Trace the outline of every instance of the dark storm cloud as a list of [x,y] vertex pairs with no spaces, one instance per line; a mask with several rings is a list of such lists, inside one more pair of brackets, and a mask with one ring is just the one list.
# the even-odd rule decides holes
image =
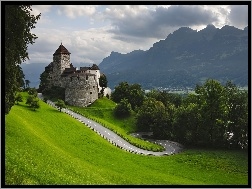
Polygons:
[[128,15],[122,18],[115,18],[112,23],[115,28],[109,31],[119,35],[123,34],[129,36],[145,37],[149,37],[158,38],[167,36],[169,32],[179,27],[184,26],[206,25],[218,20],[212,12],[208,10],[204,10],[202,6],[191,6],[193,5],[185,6],[179,6],[172,6],[168,8],[158,7],[155,11],[149,10],[142,14],[137,14],[136,16]]
[[161,25],[174,26],[187,26],[194,25],[207,24],[217,20],[216,19],[212,12],[208,10],[204,10],[203,7],[199,6],[191,6],[193,5],[185,6],[182,5],[178,6],[172,6],[167,9],[162,7],[157,8],[156,13],[152,16],[154,16],[156,22]]
[[248,6],[246,5],[238,5],[236,6],[231,6],[231,10],[229,16],[228,15],[229,20],[232,25],[236,25],[238,27],[243,28],[248,25]]

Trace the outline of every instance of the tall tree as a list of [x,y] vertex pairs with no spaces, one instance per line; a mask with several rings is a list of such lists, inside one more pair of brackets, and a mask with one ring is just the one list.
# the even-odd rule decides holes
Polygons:
[[48,80],[49,76],[49,73],[46,71],[44,71],[40,76],[40,77],[39,92],[44,93],[44,91],[48,88],[49,82],[49,78]]
[[31,5],[6,5],[4,10],[5,20],[5,114],[8,114],[11,108],[15,102],[15,94],[19,87],[19,83],[17,80],[20,74],[19,69],[17,66],[27,59],[29,59],[28,52],[27,53],[28,44],[33,44],[36,38],[36,35],[31,33],[31,29],[35,28],[35,25],[40,17],[40,14],[36,16],[31,14],[32,8],[31,10]]
[[167,125],[168,121],[167,122],[168,115],[166,110],[165,107],[162,102],[158,101],[153,98],[147,98],[143,103],[143,104],[138,110],[136,117],[137,123],[137,127],[139,131],[152,131],[154,136],[157,137],[164,137],[165,133],[164,131],[167,129]]
[[101,88],[102,86],[101,93],[103,97],[104,95],[104,90],[107,86],[108,81],[107,80],[106,76],[103,74],[102,73],[99,79],[99,84]]
[[25,80],[26,89],[27,87],[28,89],[30,82],[29,80]]
[[242,91],[238,89],[239,88],[229,81],[230,82],[227,82],[225,86],[226,94],[226,98],[228,105],[228,133],[232,134],[230,139],[228,140],[229,144],[228,145],[234,148],[247,148],[248,146],[248,94],[246,91]]
[[209,79],[201,86],[197,85],[195,89],[196,94],[198,95],[199,101],[199,108],[201,112],[202,118],[203,120],[204,130],[208,132],[208,136],[207,136],[206,140],[209,144],[210,145],[221,145],[224,141],[224,136],[227,130],[227,121],[228,112],[226,100],[224,87],[217,81],[215,80]]
[[18,71],[17,78],[18,87],[24,87],[25,89],[25,81],[24,83],[25,76],[22,69],[18,64],[17,67]]

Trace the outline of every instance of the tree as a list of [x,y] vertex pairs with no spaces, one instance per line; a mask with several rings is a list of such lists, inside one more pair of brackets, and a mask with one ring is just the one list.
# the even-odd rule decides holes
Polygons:
[[28,104],[34,111],[40,107],[39,103],[39,99],[33,95],[29,95],[27,98],[26,104]]
[[8,114],[11,108],[15,103],[15,94],[18,90],[20,83],[16,80],[19,80],[20,74],[18,65],[20,64],[28,58],[29,59],[27,50],[28,44],[33,44],[35,39],[37,38],[36,35],[31,33],[31,29],[35,28],[35,24],[40,17],[40,14],[36,16],[30,14],[32,9],[30,5],[6,5],[4,10],[5,18],[5,78],[5,114]]
[[58,99],[56,103],[54,104],[59,107],[61,113],[61,109],[66,107],[66,106],[63,100],[59,99]]
[[34,111],[40,107],[39,103],[39,99],[37,98],[33,98],[33,99],[30,106],[31,106],[31,107]]
[[248,93],[245,91],[240,91],[234,84],[229,81],[228,81],[225,86],[227,105],[228,103],[228,122],[227,129],[228,133],[232,133],[232,137],[228,140],[228,144],[227,145],[234,148],[247,148],[248,146]]
[[152,90],[145,96],[154,98],[158,101],[160,101],[166,106],[170,105],[168,104],[173,104],[177,107],[181,105],[182,101],[182,99],[181,95],[177,94],[169,93],[165,91]]
[[141,85],[137,84],[133,84],[131,86],[130,84],[129,93],[128,101],[129,101],[131,105],[133,110],[134,110],[138,107],[139,107],[143,104],[144,98],[145,93],[144,92],[142,88],[141,89]]
[[28,93],[30,95],[32,95],[36,97],[37,95],[37,90],[34,88],[29,88]]
[[17,93],[17,95],[15,97],[16,104],[18,104],[18,102],[23,102],[23,99],[21,94],[19,93]]
[[48,80],[49,74],[47,71],[44,71],[40,76],[40,82],[39,89],[38,89],[41,93],[45,93],[43,92],[48,88],[49,82],[49,78]]
[[152,131],[154,136],[160,138],[165,136],[165,132],[163,131],[167,130],[167,126],[168,120],[167,122],[168,115],[166,110],[165,107],[162,102],[158,101],[157,101],[153,98],[147,98],[143,103],[143,104],[138,110],[136,117],[137,123],[137,127],[139,131],[143,131],[147,132]]
[[17,67],[18,71],[17,78],[18,87],[22,87],[25,88],[25,83],[24,82],[25,76],[22,69],[18,64]]
[[107,86],[108,81],[107,80],[106,76],[103,74],[102,74],[99,79],[99,84],[101,88],[102,86],[101,92],[101,96],[104,96],[104,90]]
[[227,131],[228,111],[224,87],[217,81],[215,80],[209,79],[201,86],[197,85],[195,89],[199,102],[199,107],[202,117],[202,124],[204,125],[204,129],[208,134],[206,137],[206,143],[213,146],[222,145],[224,141],[225,143],[224,136]]
[[201,115],[200,113],[198,104],[192,103],[188,103],[190,104],[184,104],[177,108],[174,115],[173,126],[173,128],[174,140],[181,143],[188,144],[192,144],[197,145],[204,142],[205,137],[208,133],[204,131],[206,130],[200,126],[202,126],[201,122],[200,124],[201,119]]
[[30,82],[29,80],[25,80],[26,89],[27,87],[28,89]]
[[116,116],[121,118],[124,117],[128,117],[130,114],[132,110],[131,108],[131,104],[129,103],[127,99],[122,99],[119,104],[118,103],[114,110],[115,117]]
[[116,86],[114,91],[111,95],[112,100],[117,103],[119,103],[123,98],[127,99],[129,103],[130,103],[133,110],[137,109],[136,108],[136,107],[140,107],[142,105],[144,98],[144,92],[141,88],[141,85],[137,84],[133,84],[131,85],[126,82],[122,82],[117,86]]
[[111,97],[114,102],[119,103],[123,98],[128,99],[129,97],[129,84],[126,82],[123,82],[119,83],[119,85],[115,87],[114,92],[112,92]]

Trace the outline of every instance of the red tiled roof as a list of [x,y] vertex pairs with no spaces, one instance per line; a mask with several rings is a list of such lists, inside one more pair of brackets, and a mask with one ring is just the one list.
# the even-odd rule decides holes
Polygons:
[[53,55],[62,54],[71,54],[62,44],[61,42],[61,44],[58,49],[57,49]]

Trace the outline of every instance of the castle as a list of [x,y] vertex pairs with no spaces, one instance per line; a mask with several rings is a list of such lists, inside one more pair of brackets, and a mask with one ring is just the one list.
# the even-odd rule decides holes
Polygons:
[[[70,52],[61,44],[53,55],[53,61],[49,65],[45,67],[45,71],[49,74],[48,81],[49,79],[49,87],[53,86],[57,86],[65,88],[65,101],[70,105],[79,106],[84,107],[89,105],[94,102],[98,98],[98,94],[102,89],[99,84],[99,79],[102,75],[97,65],[95,64],[91,67],[81,67],[77,70],[70,62]],[[105,88],[104,95],[109,94],[109,88]]]

